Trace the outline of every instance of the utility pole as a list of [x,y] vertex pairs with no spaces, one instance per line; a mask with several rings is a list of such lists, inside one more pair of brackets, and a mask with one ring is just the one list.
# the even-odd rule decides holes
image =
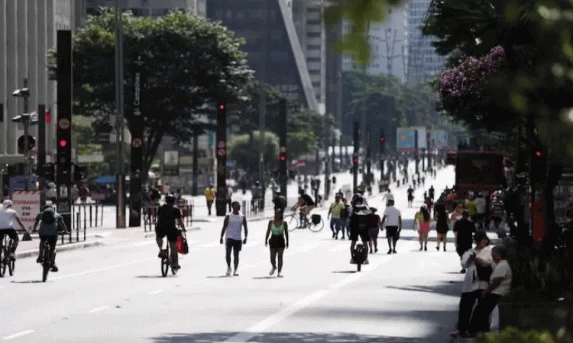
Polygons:
[[330,125],[327,124],[329,120],[328,115],[325,114],[324,117],[326,123],[325,128],[326,128],[323,145],[324,143],[325,159],[325,169],[324,184],[325,188],[324,197],[325,200],[329,198],[330,188],[330,166],[329,151],[330,131]]
[[358,192],[358,169],[359,155],[360,143],[359,141],[360,137],[359,128],[360,123],[357,121],[354,122],[353,133],[354,152],[353,157],[353,192],[356,193]]
[[115,4],[116,10],[116,19],[115,38],[116,42],[115,57],[116,86],[116,127],[117,149],[118,167],[116,197],[116,228],[126,228],[126,210],[124,202],[125,185],[123,151],[124,131],[124,89],[123,85],[124,81],[123,50],[123,30],[122,13],[120,5],[120,0],[116,0]]

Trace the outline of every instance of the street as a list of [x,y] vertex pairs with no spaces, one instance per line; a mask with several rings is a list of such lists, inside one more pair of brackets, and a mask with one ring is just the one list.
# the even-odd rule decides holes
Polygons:
[[[380,252],[370,256],[370,264],[363,267],[362,272],[356,273],[356,266],[349,264],[349,240],[333,240],[328,226],[318,234],[301,229],[290,233],[290,247],[286,252],[282,279],[267,276],[271,267],[264,243],[267,221],[249,221],[249,242],[243,247],[238,277],[225,277],[224,247],[218,243],[223,218],[199,224],[200,230],[188,232],[190,254],[179,258],[182,268],[176,276],[161,277],[155,241],[121,231],[110,236],[100,247],[61,253],[57,258],[60,273],[51,273],[47,283],[41,283],[41,267],[31,258],[17,260],[16,275],[0,280],[3,325],[0,329],[0,338],[5,341],[24,342],[335,342],[449,342],[448,332],[455,327],[462,276],[459,272],[459,261],[452,245],[448,252],[435,252],[435,235],[433,231],[428,252],[419,252],[416,233],[412,229],[412,219],[421,202],[423,189],[417,189],[414,208],[407,208],[405,187],[394,191],[397,205],[406,221],[395,255],[386,255],[387,246],[384,231],[379,238]],[[438,180],[425,182],[427,189],[433,183],[438,195],[445,185],[450,185],[454,175],[452,167],[438,172]],[[382,210],[378,196],[368,202]],[[327,214],[325,207],[317,213]]]

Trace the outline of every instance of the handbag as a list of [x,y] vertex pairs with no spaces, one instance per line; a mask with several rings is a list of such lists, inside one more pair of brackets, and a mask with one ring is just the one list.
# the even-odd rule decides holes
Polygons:
[[177,237],[176,248],[177,252],[184,255],[188,253],[189,251],[187,239],[183,233],[182,233]]

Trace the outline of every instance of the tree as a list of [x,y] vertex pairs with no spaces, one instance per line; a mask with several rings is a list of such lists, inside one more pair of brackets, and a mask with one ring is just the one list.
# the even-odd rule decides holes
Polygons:
[[[255,131],[250,134],[244,134],[231,136],[228,145],[228,152],[229,158],[237,161],[238,167],[244,170],[251,175],[258,175],[260,156],[261,136],[260,131]],[[265,131],[265,147],[263,152],[265,164],[265,170],[272,170],[276,168],[278,164],[279,148],[279,139],[277,135],[269,131]]]
[[[239,48],[244,43],[221,25],[190,14],[175,11],[165,16],[155,19],[134,16],[129,12],[123,14],[125,53],[125,112],[128,125],[133,119],[134,70],[139,56],[144,60],[143,73],[145,83],[142,88],[141,107],[145,120],[144,137],[144,175],[146,175],[164,135],[168,135],[179,141],[189,141],[194,134],[199,134],[208,126],[197,119],[199,114],[214,114],[214,105],[218,97],[225,96],[231,99],[238,97],[252,77],[252,72],[246,64],[245,55]],[[115,104],[114,81],[114,43],[115,15],[111,9],[102,9],[101,15],[89,17],[86,25],[76,33],[73,40],[74,56],[74,112],[95,118],[95,125],[106,126]]]

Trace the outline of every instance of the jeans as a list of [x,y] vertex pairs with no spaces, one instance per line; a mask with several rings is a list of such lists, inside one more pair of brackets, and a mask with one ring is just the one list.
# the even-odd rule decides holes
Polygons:
[[473,309],[476,301],[480,298],[481,294],[481,290],[477,290],[475,291],[462,293],[459,305],[458,324],[457,326],[460,333],[466,333],[469,329],[470,320],[472,316]]
[[344,223],[342,219],[338,218],[331,218],[330,221],[330,227],[332,232],[338,234],[338,233],[341,229],[344,236]]
[[477,307],[476,307],[472,316],[469,328],[470,333],[489,332],[490,326],[489,318],[494,308],[496,307],[501,296],[496,294],[489,294],[483,298],[479,298]]

